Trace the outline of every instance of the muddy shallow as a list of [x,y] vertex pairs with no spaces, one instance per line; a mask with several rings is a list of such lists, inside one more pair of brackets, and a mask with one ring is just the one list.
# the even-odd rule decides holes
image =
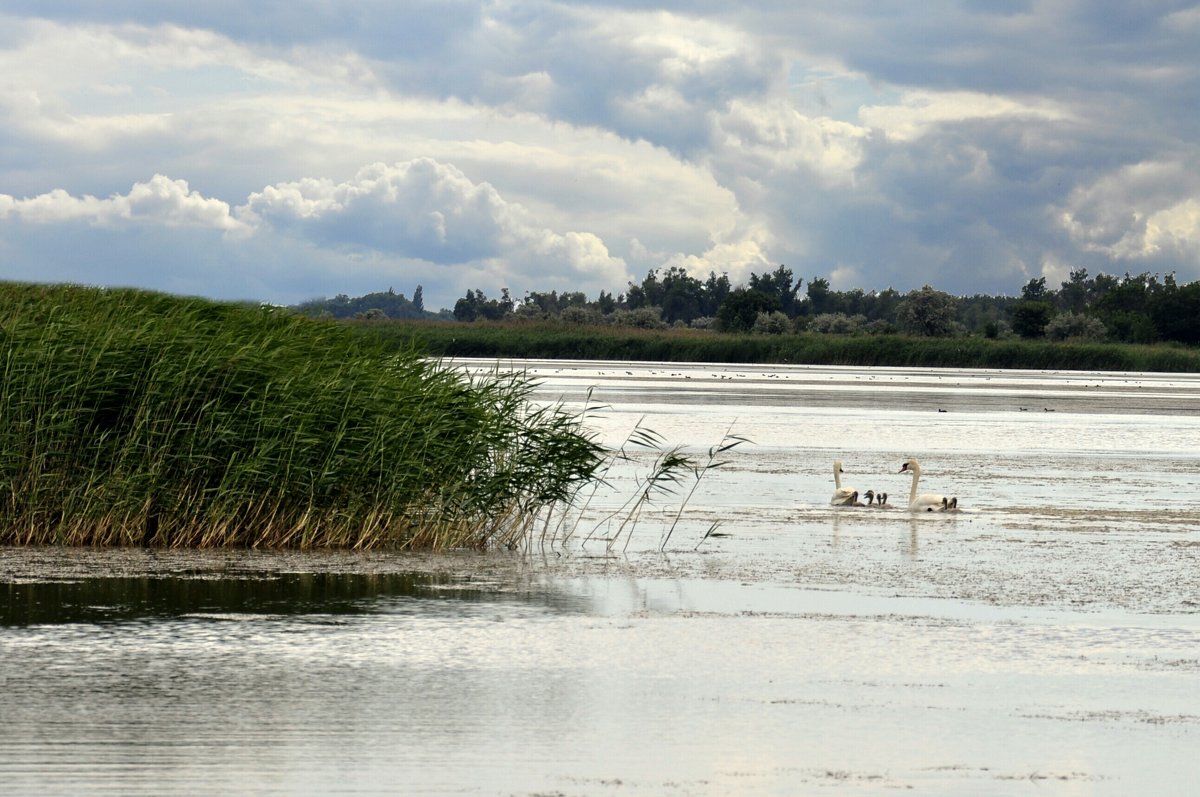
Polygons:
[[[540,396],[577,406],[592,387],[591,429],[616,447],[639,421],[701,457],[729,431],[750,439],[701,480],[664,550],[659,550],[680,498],[657,501],[626,536],[607,543],[619,523],[602,519],[626,500],[651,455],[613,470],[613,489],[598,494],[566,544],[551,536],[524,553],[424,555],[0,550],[0,680],[5,696],[0,734],[0,780],[15,793],[375,793],[520,795],[889,793],[958,794],[1191,794],[1200,780],[1200,491],[1200,379],[1174,376],[520,362],[543,383]],[[910,456],[924,465],[921,489],[959,496],[962,513],[911,516],[902,509],[911,481],[896,470]],[[842,459],[848,484],[888,492],[894,509],[831,509],[834,458]]]

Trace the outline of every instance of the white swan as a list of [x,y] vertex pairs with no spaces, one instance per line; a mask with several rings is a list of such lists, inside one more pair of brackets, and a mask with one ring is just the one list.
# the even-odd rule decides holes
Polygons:
[[840,506],[854,505],[857,501],[858,497],[858,491],[851,487],[843,487],[841,484],[842,464],[840,460],[836,460],[833,464],[833,469],[835,484],[835,490],[830,501],[831,505]]
[[924,494],[918,495],[917,491],[921,470],[918,462],[914,459],[909,459],[903,463],[899,473],[910,472],[912,475],[912,483],[909,497],[908,510],[913,512],[928,511],[943,511],[946,499],[943,495],[931,494]]

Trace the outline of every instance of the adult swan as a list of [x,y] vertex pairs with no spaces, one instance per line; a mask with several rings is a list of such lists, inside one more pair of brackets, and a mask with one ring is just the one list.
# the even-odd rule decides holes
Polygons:
[[908,510],[913,512],[934,511],[945,511],[948,501],[944,496],[935,494],[924,494],[918,495],[918,483],[921,473],[920,464],[914,459],[909,459],[903,463],[899,473],[911,472],[912,476],[912,483],[909,497]]
[[851,487],[843,487],[841,484],[842,464],[840,460],[833,462],[833,469],[835,485],[835,490],[831,499],[831,505],[840,506],[851,506],[856,505],[858,497],[858,491]]

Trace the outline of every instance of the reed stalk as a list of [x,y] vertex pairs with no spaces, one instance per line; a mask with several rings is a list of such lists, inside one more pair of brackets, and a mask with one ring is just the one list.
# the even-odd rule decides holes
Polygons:
[[[694,478],[690,489],[682,501],[670,526],[667,530],[660,545],[660,551],[664,550],[681,518],[686,507],[695,493],[702,479],[711,471],[723,467],[730,462],[726,459],[718,459],[723,455],[741,445],[750,442],[747,438],[734,434],[732,421],[719,443],[709,448],[706,460],[700,465],[693,464],[691,469]],[[713,533],[719,523],[714,523],[706,532],[701,539],[701,543]]]
[[0,544],[145,545],[172,547],[397,547],[438,549],[508,545],[527,537],[534,518],[573,502],[580,488],[595,479],[604,451],[582,428],[578,414],[530,402],[533,385],[519,376],[498,373],[468,378],[410,348],[366,338],[343,326],[312,321],[276,309],[181,298],[130,290],[4,284],[0,286]]

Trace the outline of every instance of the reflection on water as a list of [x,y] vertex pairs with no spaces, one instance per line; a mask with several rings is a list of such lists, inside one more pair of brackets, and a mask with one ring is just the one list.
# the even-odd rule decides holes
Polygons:
[[[236,575],[200,572],[190,575],[89,578],[84,580],[0,583],[0,626],[154,620],[204,614],[300,615],[354,615],[383,611],[397,612],[415,600],[434,598],[446,603],[492,603],[509,599],[528,601],[530,596],[497,591],[495,583],[473,586],[469,579],[415,573],[245,573]],[[567,600],[551,593],[539,593],[538,599],[550,607],[562,610],[572,609]],[[458,615],[464,611],[461,605],[448,605],[445,610]],[[429,612],[429,604],[419,610]]]
[[[731,428],[754,440],[702,483],[664,553],[657,549],[678,508],[670,498],[646,511],[623,557],[607,553],[602,526],[591,543],[556,543],[520,555],[420,556],[409,554],[0,550],[0,781],[3,793],[665,795],[893,794],[1191,794],[1200,774],[1194,751],[1200,720],[1200,420],[1194,377],[854,369],[746,368],[591,363],[532,363],[546,400],[582,401],[589,385],[608,407],[588,417],[597,436],[616,446],[639,420],[700,454]],[[921,458],[922,489],[959,496],[963,513],[910,516],[902,507],[911,482],[898,468],[906,457]],[[834,458],[858,488],[889,492],[895,509],[834,509],[827,504]],[[613,491],[597,495],[592,511],[602,517],[623,502],[648,454],[612,471]],[[725,536],[701,538],[716,520]]]

